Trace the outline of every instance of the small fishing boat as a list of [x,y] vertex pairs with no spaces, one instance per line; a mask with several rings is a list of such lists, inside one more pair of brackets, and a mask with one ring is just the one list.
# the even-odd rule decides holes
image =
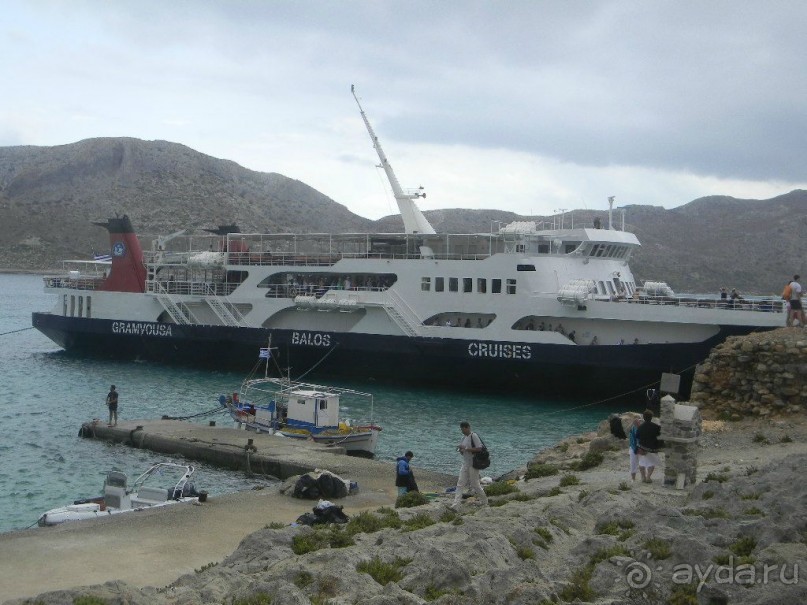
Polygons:
[[[294,439],[309,439],[324,445],[342,447],[350,454],[373,456],[381,428],[372,422],[373,398],[371,394],[349,389],[315,384],[268,376],[269,354],[267,348],[261,350],[262,358],[267,359],[267,369],[262,378],[248,378],[242,384],[240,392],[229,396],[219,395],[219,403],[227,410],[238,425],[246,429]],[[345,397],[360,400],[369,408],[370,420],[366,422],[353,422],[341,415],[340,403]]]
[[[57,525],[65,522],[89,519],[175,504],[193,502],[206,498],[206,492],[197,492],[190,479],[195,471],[194,466],[163,462],[155,464],[137,478],[129,487],[126,473],[114,470],[107,473],[104,483],[102,496],[95,498],[77,500],[71,505],[49,510],[41,515],[38,520],[38,525],[42,527]],[[166,476],[171,476],[170,480],[166,484]]]

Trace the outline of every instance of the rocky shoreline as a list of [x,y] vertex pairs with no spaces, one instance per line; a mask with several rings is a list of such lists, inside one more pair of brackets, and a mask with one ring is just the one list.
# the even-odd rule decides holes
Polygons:
[[414,508],[384,507],[355,515],[347,525],[312,528],[272,523],[246,537],[230,556],[183,576],[166,586],[142,588],[118,581],[15,600],[8,603],[63,604],[84,597],[86,603],[166,604],[332,604],[365,603],[377,605],[436,603],[535,605],[569,602],[674,604],[737,603],[758,604],[807,602],[807,488],[800,477],[807,458],[807,424],[801,415],[776,420],[706,421],[699,448],[698,484],[685,490],[630,481],[626,443],[611,436],[606,421],[594,432],[569,438],[543,452],[517,473],[522,479],[494,484],[488,509],[475,506],[470,498],[457,513],[446,509],[446,496]]

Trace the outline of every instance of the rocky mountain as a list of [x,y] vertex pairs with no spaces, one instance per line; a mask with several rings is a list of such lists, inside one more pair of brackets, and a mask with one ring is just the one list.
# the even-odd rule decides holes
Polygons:
[[[97,138],[54,147],[0,147],[0,269],[41,270],[56,267],[63,258],[86,258],[92,248],[103,252],[109,247],[105,232],[91,223],[126,212],[144,240],[188,228],[197,229],[236,222],[246,232],[327,232],[402,231],[399,215],[372,221],[350,212],[346,207],[301,182],[276,173],[256,173],[230,161],[213,158],[176,143],[125,138]],[[807,228],[807,191],[797,190],[769,200],[744,200],[727,197],[704,197],[672,210],[638,205],[626,207],[626,228],[636,233],[643,245],[631,264],[637,279],[667,281],[678,291],[710,292],[727,285],[746,293],[778,293],[787,277],[798,271],[807,273],[803,241]],[[438,232],[489,232],[495,221],[532,220],[552,222],[552,217],[525,217],[501,210],[450,209],[424,212]],[[591,224],[596,216],[607,222],[605,211],[577,210],[564,216],[565,224]],[[615,220],[621,224],[621,212],[615,212]]]

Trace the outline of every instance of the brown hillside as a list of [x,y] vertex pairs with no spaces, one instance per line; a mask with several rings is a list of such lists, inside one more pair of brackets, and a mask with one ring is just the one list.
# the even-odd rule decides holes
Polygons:
[[[143,238],[179,231],[235,222],[248,232],[329,232],[402,231],[400,216],[389,216],[374,222],[350,212],[347,208],[305,184],[276,173],[251,172],[233,162],[208,156],[176,143],[125,138],[98,138],[55,147],[0,147],[0,268],[38,270],[55,267],[64,258],[87,258],[93,248],[101,252],[109,246],[104,231],[90,223],[127,212]],[[804,237],[807,232],[807,191],[797,190],[769,200],[743,200],[727,197],[704,197],[674,209],[638,205],[626,206],[627,229],[636,233],[643,245],[631,264],[637,279],[666,281],[678,292],[715,292],[720,286],[736,287],[743,293],[779,293],[785,280],[795,272],[807,274]],[[545,220],[551,225],[552,217],[523,217],[504,210],[447,209],[424,212],[438,232],[489,232],[496,221]],[[595,216],[607,223],[605,211],[577,210],[564,216],[565,225],[591,225]],[[621,211],[614,213],[615,224],[621,225]]]

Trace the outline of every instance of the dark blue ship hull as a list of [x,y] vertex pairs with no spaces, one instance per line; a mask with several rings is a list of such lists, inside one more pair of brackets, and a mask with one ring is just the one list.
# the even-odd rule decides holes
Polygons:
[[306,377],[339,377],[365,381],[375,380],[400,384],[446,386],[455,389],[535,393],[536,397],[576,398],[585,395],[601,399],[626,394],[644,394],[646,389],[656,386],[664,372],[682,374],[681,396],[688,396],[695,364],[704,359],[712,347],[730,335],[747,333],[756,328],[733,327],[702,343],[576,346],[361,334],[174,324],[65,317],[46,313],[32,313],[33,326],[72,354],[121,359],[137,359],[247,372],[257,363],[259,347],[266,347],[269,339],[281,366],[291,368],[292,377],[314,370]]

